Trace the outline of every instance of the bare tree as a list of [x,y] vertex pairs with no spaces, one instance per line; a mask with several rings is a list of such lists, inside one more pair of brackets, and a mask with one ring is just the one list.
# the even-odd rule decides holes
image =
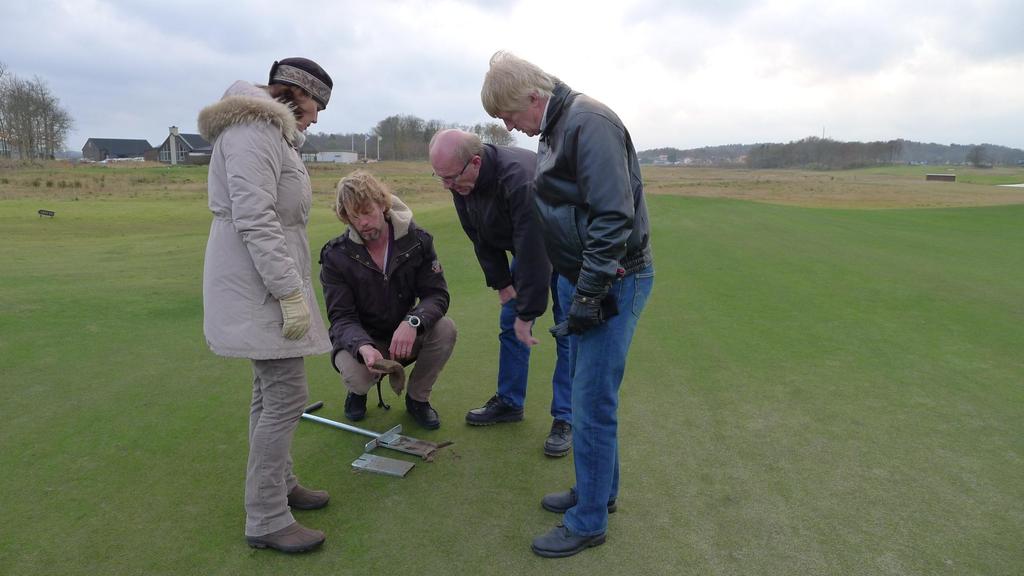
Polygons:
[[0,62],[0,157],[10,157],[10,150],[8,140],[8,134],[6,118],[7,118],[6,110],[5,85],[6,87],[7,66],[2,62]]
[[[423,160],[428,157],[429,142],[436,132],[450,128],[458,128],[475,133],[486,143],[508,146],[515,144],[514,137],[500,123],[477,124],[471,127],[435,119],[424,120],[414,115],[393,115],[379,121],[368,134],[359,134],[352,136],[357,152],[361,150],[364,143],[374,147],[376,138],[380,138],[380,159],[404,161]],[[315,145],[330,141],[339,135],[318,134],[313,136]],[[345,139],[351,135],[340,135]]]
[[504,146],[511,146],[515,144],[515,138],[503,125],[493,122],[489,122],[484,124],[477,124],[472,127],[471,131],[481,138],[483,142],[495,145]]
[[51,93],[45,82],[37,77],[29,82],[7,72],[5,65],[0,65],[0,138],[5,144],[0,150],[9,156],[14,151],[22,158],[54,158],[56,153],[63,147],[67,135],[74,123],[68,112],[60,106],[59,100]]
[[382,159],[397,160],[422,160],[427,158],[429,142],[434,133],[450,126],[439,119],[426,121],[414,115],[394,115],[380,121],[372,131],[373,135],[382,137],[381,155]]

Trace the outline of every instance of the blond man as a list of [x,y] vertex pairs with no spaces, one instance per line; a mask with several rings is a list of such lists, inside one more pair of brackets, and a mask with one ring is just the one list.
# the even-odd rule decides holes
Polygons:
[[567,320],[551,330],[557,336],[571,333],[573,449],[576,487],[544,496],[541,503],[546,510],[564,514],[562,523],[532,541],[533,552],[544,557],[565,557],[604,543],[609,513],[615,511],[619,476],[617,421],[618,394],[632,337],[653,285],[654,273],[646,205],[637,157],[629,133],[617,115],[603,104],[576,91],[532,63],[505,52],[494,54],[480,94],[484,108],[493,117],[501,119],[509,130],[518,130],[529,136],[539,136],[535,201],[547,252],[554,270],[567,281],[572,297]]
[[332,364],[340,373],[347,390],[345,413],[350,420],[357,421],[365,418],[367,393],[381,372],[373,366],[383,359],[395,360],[407,365],[416,362],[408,381],[406,409],[420,426],[433,430],[440,426],[439,416],[429,402],[432,389],[451,354],[456,340],[456,327],[445,315],[449,304],[449,295],[443,271],[434,249],[432,236],[413,222],[413,212],[370,173],[359,170],[342,179],[337,186],[335,214],[349,229],[326,244],[320,252],[321,279],[330,326],[329,334],[333,345]]

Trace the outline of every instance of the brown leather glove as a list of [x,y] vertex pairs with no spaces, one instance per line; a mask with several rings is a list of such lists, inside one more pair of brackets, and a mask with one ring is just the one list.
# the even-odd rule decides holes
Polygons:
[[381,359],[373,363],[372,368],[387,373],[389,378],[389,384],[396,395],[401,395],[405,387],[406,379],[403,365],[397,361],[386,359]]

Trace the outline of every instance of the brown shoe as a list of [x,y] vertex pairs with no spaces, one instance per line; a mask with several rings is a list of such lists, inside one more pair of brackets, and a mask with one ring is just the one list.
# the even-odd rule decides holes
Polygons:
[[287,553],[296,553],[311,550],[321,545],[326,540],[323,532],[306,528],[297,522],[275,532],[261,536],[246,536],[249,546],[256,548],[272,548]]
[[326,491],[320,490],[310,490],[296,483],[296,485],[287,496],[289,506],[296,509],[305,510],[311,510],[323,508],[328,504],[329,499],[329,495]]

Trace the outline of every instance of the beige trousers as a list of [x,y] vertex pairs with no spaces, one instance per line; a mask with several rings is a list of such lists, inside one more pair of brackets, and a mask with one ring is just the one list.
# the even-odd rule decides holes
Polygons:
[[[403,366],[416,362],[407,382],[407,396],[420,402],[427,402],[438,377],[453,351],[457,336],[457,332],[454,322],[447,317],[442,317],[431,329],[418,335],[413,346],[413,357],[402,361]],[[359,395],[366,395],[376,382],[376,378],[361,361],[355,358],[346,351],[342,350],[335,357],[335,364],[341,375],[342,381],[348,390]],[[389,358],[388,348],[390,343],[378,340],[375,345],[385,358]]]
[[308,390],[303,357],[272,360],[252,360],[254,376],[249,429],[249,451],[245,486],[246,536],[262,536],[287,527],[295,521],[287,504],[287,495],[297,483],[292,467],[290,448],[295,429],[308,400]]

